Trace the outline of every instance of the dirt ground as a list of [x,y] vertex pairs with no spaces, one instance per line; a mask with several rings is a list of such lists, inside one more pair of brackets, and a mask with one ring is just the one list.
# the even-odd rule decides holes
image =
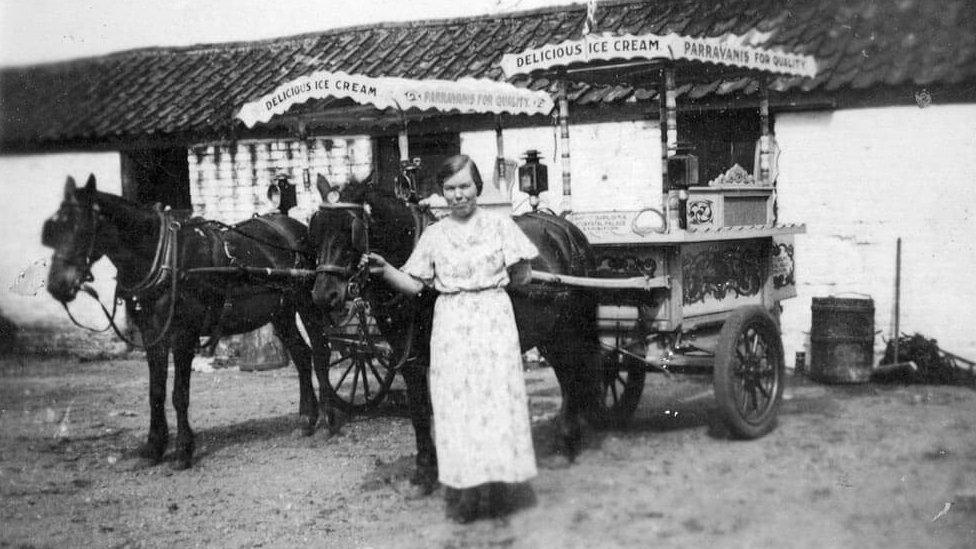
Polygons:
[[177,473],[166,463],[151,467],[132,455],[148,428],[148,378],[144,362],[137,360],[92,361],[20,359],[0,361],[0,547],[295,547],[888,547],[976,547],[976,392],[966,388],[936,387],[825,386],[792,377],[777,429],[754,442],[731,440],[715,415],[709,380],[693,378],[671,381],[651,375],[633,424],[626,431],[586,432],[587,446],[574,465],[550,451],[559,394],[551,369],[534,369],[527,374],[540,474],[531,484],[536,502],[505,519],[456,525],[445,520],[440,491],[429,497],[412,497],[406,478],[412,465],[413,437],[407,418],[392,404],[370,417],[354,418],[337,437],[297,435],[297,376],[291,368],[257,373],[226,370],[193,374],[190,418],[198,436],[195,467]]

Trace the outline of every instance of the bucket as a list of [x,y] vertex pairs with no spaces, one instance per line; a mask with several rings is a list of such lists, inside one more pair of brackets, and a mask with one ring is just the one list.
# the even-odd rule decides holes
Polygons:
[[827,383],[863,383],[868,381],[872,372],[874,353],[874,304],[872,299],[827,297],[812,299],[811,353],[810,376],[819,381]]

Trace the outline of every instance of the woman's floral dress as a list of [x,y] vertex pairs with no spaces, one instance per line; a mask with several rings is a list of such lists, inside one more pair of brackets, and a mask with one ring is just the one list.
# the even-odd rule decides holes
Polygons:
[[504,288],[509,282],[507,268],[524,259],[531,259],[538,254],[536,248],[511,219],[478,208],[465,223],[448,217],[432,225],[424,232],[403,271],[434,286],[441,293],[435,305],[431,346],[430,383],[440,482],[452,488],[466,488],[489,482],[521,482],[536,475],[536,470],[518,334],[511,302]]

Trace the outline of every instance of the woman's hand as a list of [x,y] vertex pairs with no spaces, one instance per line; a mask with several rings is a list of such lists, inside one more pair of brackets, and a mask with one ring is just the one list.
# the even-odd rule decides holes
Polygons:
[[359,268],[362,269],[370,265],[384,269],[389,265],[385,258],[376,253],[367,252],[369,253],[363,253],[360,259]]
[[532,279],[532,273],[530,261],[526,260],[522,260],[508,268],[508,272],[510,281],[509,284],[513,286],[521,286],[530,283]]
[[424,287],[423,283],[418,280],[394,267],[384,258],[378,254],[374,253],[363,253],[359,262],[359,268],[362,269],[368,266],[372,268],[378,267],[381,271],[383,279],[393,286],[397,290],[409,295],[417,295]]

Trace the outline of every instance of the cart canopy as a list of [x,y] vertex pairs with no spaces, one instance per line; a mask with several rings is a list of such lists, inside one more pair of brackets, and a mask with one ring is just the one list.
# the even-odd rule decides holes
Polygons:
[[249,128],[259,123],[266,123],[274,116],[283,114],[294,105],[313,99],[321,99],[330,97],[350,99],[360,104],[374,106],[379,109],[396,108],[401,111],[416,110],[423,111],[434,110],[445,113],[532,114],[548,114],[554,107],[553,101],[547,92],[519,88],[510,84],[487,79],[463,78],[457,81],[441,80],[421,80],[393,77],[377,77],[341,72],[318,71],[281,84],[272,91],[243,105],[236,116]]
[[544,71],[564,70],[568,72],[605,67],[615,62],[624,67],[648,67],[648,61],[664,61],[705,63],[730,67],[734,72],[778,74],[801,77],[814,77],[817,72],[817,62],[813,56],[791,53],[749,45],[747,37],[729,34],[721,37],[698,38],[673,34],[663,35],[649,34],[616,36],[605,33],[585,35],[580,39],[551,44],[513,54],[505,54],[499,64],[507,77]]

